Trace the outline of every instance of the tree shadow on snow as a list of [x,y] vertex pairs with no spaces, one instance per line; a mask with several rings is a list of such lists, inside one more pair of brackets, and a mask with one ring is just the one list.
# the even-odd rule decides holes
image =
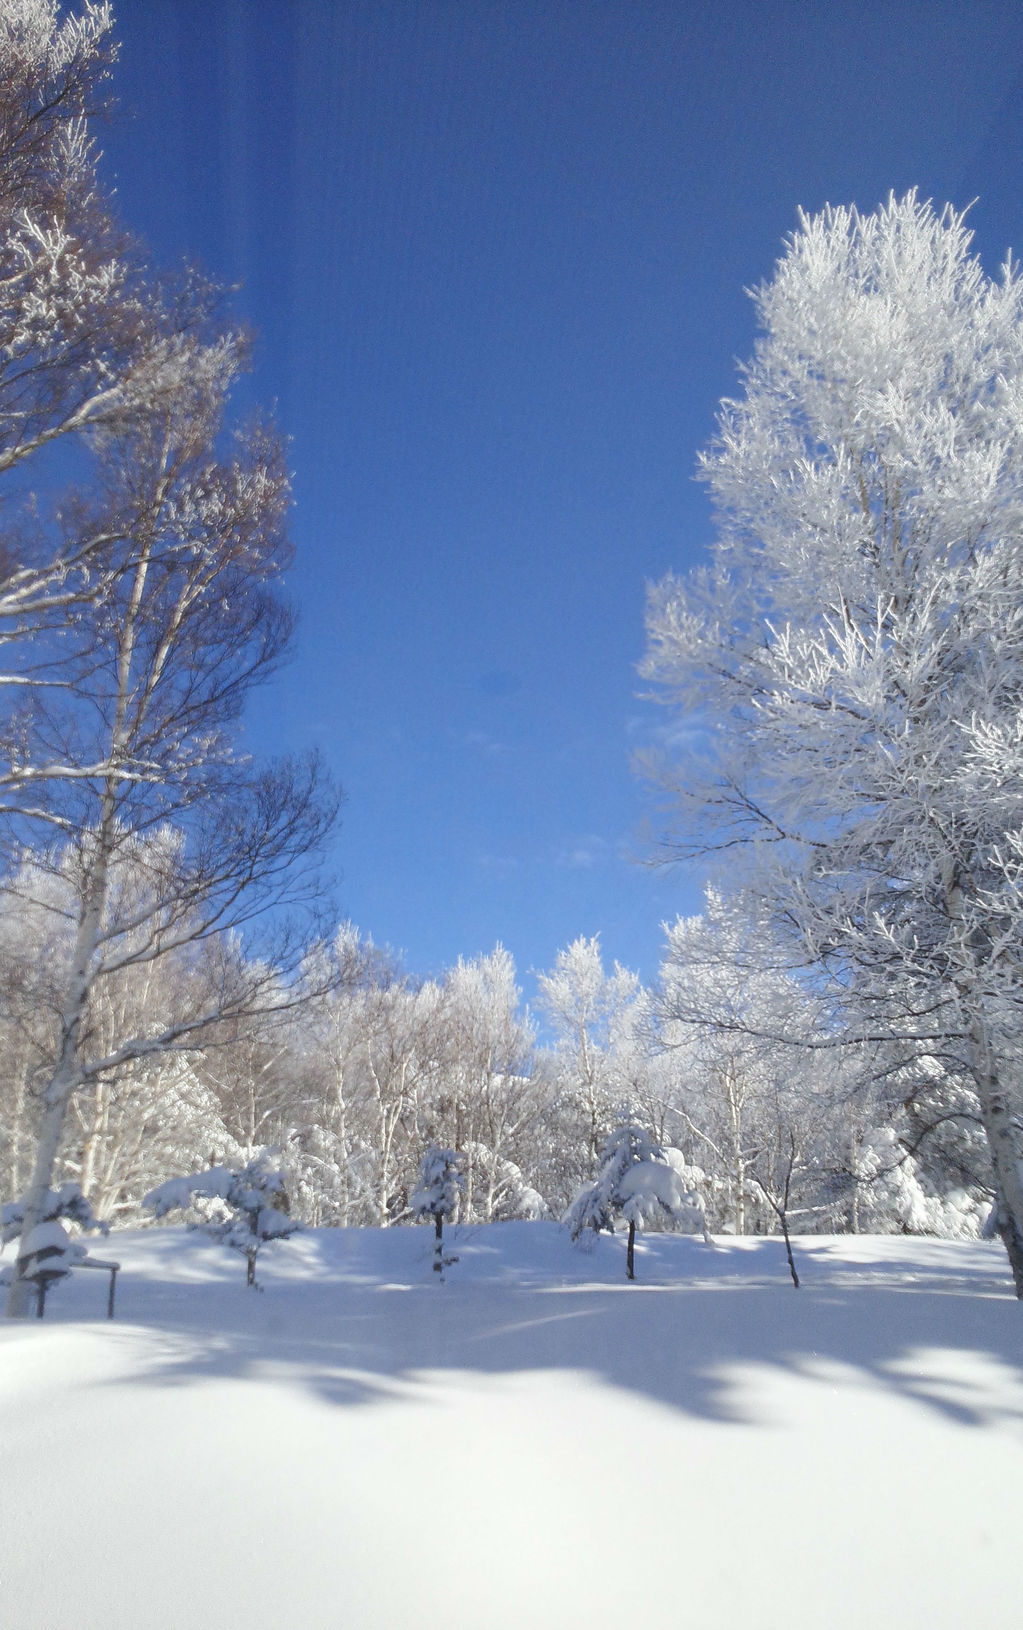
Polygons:
[[228,1378],[287,1381],[339,1406],[364,1406],[399,1399],[413,1405],[430,1401],[447,1373],[499,1378],[542,1371],[584,1373],[675,1410],[720,1423],[771,1423],[757,1402],[758,1379],[777,1372],[832,1388],[871,1389],[916,1403],[964,1426],[1023,1425],[1023,1316],[996,1253],[958,1259],[946,1248],[894,1260],[857,1262],[819,1241],[798,1242],[802,1289],[792,1289],[777,1241],[707,1250],[700,1242],[675,1239],[648,1239],[635,1285],[610,1277],[618,1265],[616,1240],[598,1263],[571,1261],[571,1278],[523,1270],[505,1279],[450,1271],[447,1283],[381,1283],[364,1273],[310,1284],[292,1277],[269,1282],[262,1298],[234,1284],[198,1283],[149,1299],[145,1311],[123,1308],[135,1327],[120,1334],[130,1344],[142,1324],[160,1333],[136,1379],[148,1385],[176,1385]]

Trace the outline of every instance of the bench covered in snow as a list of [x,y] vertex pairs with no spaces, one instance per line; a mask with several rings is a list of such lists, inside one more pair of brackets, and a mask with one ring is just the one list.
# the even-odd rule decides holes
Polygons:
[[46,1295],[50,1285],[67,1275],[73,1269],[95,1269],[109,1272],[107,1319],[114,1318],[116,1279],[121,1264],[89,1256],[84,1246],[70,1239],[59,1220],[51,1219],[38,1224],[32,1231],[20,1255],[19,1264],[22,1277],[35,1286],[37,1295],[37,1317],[44,1317]]

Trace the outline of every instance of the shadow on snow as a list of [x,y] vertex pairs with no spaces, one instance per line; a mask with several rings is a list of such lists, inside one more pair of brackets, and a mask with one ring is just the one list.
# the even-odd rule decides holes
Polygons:
[[[431,1282],[425,1230],[387,1230],[387,1251],[371,1230],[335,1230],[306,1234],[301,1252],[267,1262],[263,1297],[244,1289],[237,1260],[204,1256],[205,1273],[193,1272],[164,1246],[170,1231],[149,1238],[157,1249],[147,1277],[128,1271],[119,1313],[132,1329],[106,1327],[113,1341],[136,1342],[140,1328],[156,1338],[134,1378],[149,1385],[175,1385],[240,1377],[306,1387],[332,1405],[365,1406],[392,1400],[427,1403],[455,1373],[497,1378],[538,1371],[584,1372],[669,1408],[720,1423],[766,1423],[754,1407],[755,1376],[773,1371],[832,1387],[873,1388],[931,1409],[964,1426],[1023,1424],[1022,1310],[1012,1293],[997,1247],[924,1241],[862,1241],[802,1239],[796,1247],[803,1286],[797,1293],[789,1282],[780,1240],[728,1241],[714,1251],[690,1237],[646,1236],[635,1285],[621,1279],[621,1241],[604,1239],[591,1254],[576,1252],[552,1224],[461,1230],[453,1244],[461,1259],[442,1286]],[[528,1255],[501,1248],[517,1231],[547,1227],[558,1248]],[[65,1314],[90,1317],[78,1295]],[[160,1268],[177,1270],[173,1282],[160,1281]]]

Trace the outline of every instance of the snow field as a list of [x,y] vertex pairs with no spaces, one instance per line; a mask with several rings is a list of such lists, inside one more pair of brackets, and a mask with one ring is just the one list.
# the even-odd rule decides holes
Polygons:
[[53,1293],[47,1320],[0,1328],[0,1624],[15,1630],[177,1630],[184,1624],[228,1630],[376,1630],[406,1624],[601,1630],[620,1625],[806,1630],[962,1625],[994,1612],[1014,1622],[1023,1422],[1020,1310],[996,1245],[862,1237],[796,1241],[804,1289],[791,1289],[780,1240],[730,1240],[715,1251],[686,1236],[647,1236],[640,1245],[635,1286],[624,1283],[623,1240],[603,1238],[584,1254],[553,1224],[511,1224],[452,1231],[459,1260],[440,1287],[431,1276],[432,1229],[310,1231],[261,1256],[264,1296],[245,1289],[243,1260],[179,1228],[110,1236],[101,1254],[123,1261],[117,1322],[101,1322],[103,1276],[83,1274]]

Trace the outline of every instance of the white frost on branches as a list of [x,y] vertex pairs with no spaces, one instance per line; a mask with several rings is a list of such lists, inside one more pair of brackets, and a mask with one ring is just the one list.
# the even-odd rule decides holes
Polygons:
[[697,725],[704,750],[660,774],[680,815],[670,852],[747,851],[749,893],[832,1004],[831,1030],[818,1044],[899,1042],[908,1061],[929,1054],[974,1094],[1001,1201],[1001,1231],[1023,1296],[1023,1189],[1019,1177],[1018,1037],[1023,1009],[1023,904],[1019,885],[1023,758],[1023,279],[1010,262],[994,280],[984,274],[961,213],[935,209],[912,193],[866,216],[849,207],[802,216],[771,281],[754,294],[762,331],[739,398],[722,403],[718,436],[701,463],[717,511],[718,539],[710,569],[685,580],[669,578],[652,593],[646,668],[668,703]]

